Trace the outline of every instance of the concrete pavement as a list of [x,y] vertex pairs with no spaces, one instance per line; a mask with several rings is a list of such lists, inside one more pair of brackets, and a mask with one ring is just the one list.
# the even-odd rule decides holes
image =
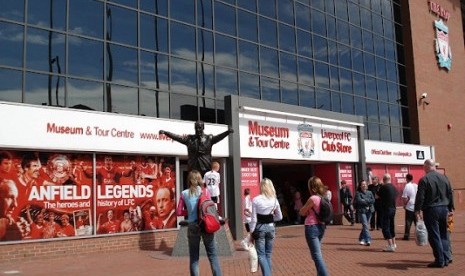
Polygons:
[[[381,231],[371,231],[373,240],[371,247],[358,245],[358,236],[361,228],[361,224],[349,225],[334,225],[328,226],[323,243],[323,253],[330,275],[423,275],[465,275],[465,211],[456,211],[454,230],[451,236],[454,256],[453,263],[442,269],[425,267],[433,260],[432,250],[429,245],[420,247],[415,244],[412,233],[410,242],[401,240],[404,230],[403,226],[404,210],[399,208],[396,217],[397,251],[393,253],[381,252],[386,243],[382,237]],[[188,275],[188,269],[189,261],[188,257],[171,257],[169,252],[140,250],[136,251],[90,254],[73,258],[65,256],[58,259],[39,259],[27,262],[5,263],[0,264],[0,275],[69,275],[110,276],[151,275]],[[279,227],[273,253],[273,275],[316,275],[316,271],[303,235],[303,225]],[[236,250],[232,257],[219,257],[224,275],[261,275],[260,271],[255,273],[249,273],[248,253],[240,249],[239,242],[235,242]],[[201,275],[211,275],[208,261],[206,257],[201,257],[200,267]]]

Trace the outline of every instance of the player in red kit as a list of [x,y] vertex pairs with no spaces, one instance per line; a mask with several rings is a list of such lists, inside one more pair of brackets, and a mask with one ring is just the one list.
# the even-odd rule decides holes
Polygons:
[[98,220],[97,223],[97,232],[100,234],[109,234],[116,233],[120,232],[120,224],[121,224],[119,220],[114,219],[114,214],[113,210],[108,210],[107,213],[107,222],[100,224],[101,220],[102,214],[99,214]]
[[[123,171],[113,165],[113,160],[111,156],[104,156],[104,165],[101,167],[96,169],[96,177],[98,185],[102,185],[102,186],[119,184],[121,177],[128,177],[132,175],[135,170],[135,163],[131,162],[132,168],[127,171]],[[91,178],[94,176],[90,173],[82,166],[82,171],[87,177]]]
[[9,152],[5,151],[1,151],[0,154],[0,180],[5,179],[7,179],[16,180],[17,178],[16,172],[12,169],[13,165],[13,160],[12,156]]
[[68,215],[65,214],[61,216],[61,227],[57,234],[57,237],[66,237],[75,236],[76,234],[76,232],[73,226],[69,223],[69,219],[70,219]]

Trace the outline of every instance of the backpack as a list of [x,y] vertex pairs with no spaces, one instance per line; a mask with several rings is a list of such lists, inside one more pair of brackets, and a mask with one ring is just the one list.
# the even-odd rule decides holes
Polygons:
[[320,211],[318,214],[312,206],[312,208],[315,214],[319,221],[325,223],[325,224],[329,224],[333,219],[333,210],[331,202],[325,197],[320,196],[321,201],[320,202]]
[[210,233],[214,233],[220,229],[221,225],[216,205],[211,199],[207,196],[205,191],[202,192],[199,198],[198,205],[198,221],[200,228],[203,232]]

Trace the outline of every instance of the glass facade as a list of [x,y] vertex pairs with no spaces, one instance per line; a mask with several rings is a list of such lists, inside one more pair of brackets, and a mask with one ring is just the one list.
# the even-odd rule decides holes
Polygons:
[[410,143],[410,129],[407,108],[404,51],[399,0],[354,0],[350,1],[306,0],[295,1],[287,0],[117,0],[107,1],[85,0],[0,0],[0,100],[44,105],[91,109],[99,111],[177,119],[224,123],[224,96],[230,94],[307,107],[363,116],[366,123],[366,139]]

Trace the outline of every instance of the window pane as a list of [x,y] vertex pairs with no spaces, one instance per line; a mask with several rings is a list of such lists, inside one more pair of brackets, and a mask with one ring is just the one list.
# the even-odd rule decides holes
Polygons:
[[199,94],[203,96],[214,97],[214,77],[213,66],[204,64],[205,63],[198,63],[198,72],[199,90]]
[[168,15],[167,10],[168,12],[168,3],[167,5],[168,0],[159,0],[155,1],[151,0],[140,0],[140,8],[145,11],[166,16]]
[[263,47],[261,47],[260,59],[261,73],[265,75],[273,77],[278,78],[278,56],[277,51],[273,50]]
[[99,38],[103,38],[103,22],[102,18],[103,12],[103,3],[98,1],[92,1],[88,0],[82,1],[69,1],[69,31],[72,33],[94,37]]
[[360,17],[359,10],[360,10],[359,6],[351,1],[348,1],[349,7],[349,22],[357,26],[361,25],[360,24]]
[[283,24],[279,24],[279,26],[280,36],[279,34],[280,45],[279,45],[281,50],[288,51],[292,53],[295,53],[296,49],[295,48],[295,37],[294,28],[292,28],[288,26]]
[[[107,94],[106,101],[108,107],[111,106],[111,110],[108,109],[105,111],[126,114],[132,114],[137,115],[139,114],[138,109],[138,96],[137,92],[138,92],[137,88],[131,88],[112,84],[107,86],[107,91],[106,89]],[[111,92],[111,100],[107,97]],[[112,89],[108,89],[109,86]]]
[[236,31],[235,26],[236,28],[235,17],[235,9],[229,5],[225,5],[221,3],[217,2],[215,2],[215,25],[216,31],[232,35],[236,35]]
[[200,101],[200,120],[204,122],[215,123],[216,123],[216,115],[215,104],[215,100],[211,99],[201,98]]
[[18,39],[19,37],[23,38],[23,27],[19,25],[0,22],[0,59],[0,65],[5,65],[9,66],[22,67],[22,63],[23,47],[22,39]]
[[282,102],[285,103],[294,105],[298,105],[299,101],[298,99],[298,95],[297,84],[282,81],[281,84],[281,88]]
[[386,101],[387,102],[388,100],[387,85],[385,81],[377,79],[377,89],[378,99],[382,101]]
[[194,10],[194,6],[195,2],[193,1],[177,0],[170,0],[170,14],[172,18],[181,21],[192,24],[194,24],[194,17],[195,13]]
[[213,11],[212,4],[211,0],[197,0],[197,25],[208,29],[213,29]]
[[241,70],[250,71],[256,73],[258,73],[258,46],[255,44],[250,43],[242,41],[239,41],[239,67]]
[[110,0],[108,1],[116,3],[130,7],[135,8],[137,7],[137,0]]
[[277,47],[276,25],[276,22],[262,17],[259,17],[259,21],[260,43],[267,45],[271,47]]
[[364,71],[363,55],[361,50],[356,49],[352,48],[352,68],[355,72],[356,71],[363,73]]
[[350,42],[352,47],[358,48],[362,48],[362,33],[360,28],[352,26],[350,26]]
[[108,59],[106,76],[108,81],[118,82],[122,84],[126,84],[137,85],[138,81],[138,71],[137,50],[129,48],[116,45],[110,44],[109,49],[106,53]]
[[258,10],[260,15],[262,15],[267,16],[272,18],[276,18],[276,13],[275,0],[258,0]]
[[[37,25],[37,26],[59,30],[64,30],[65,28],[66,22],[65,18],[66,14],[66,0],[57,0],[53,1],[29,1],[27,6],[28,10],[28,15],[27,19],[29,24]],[[51,3],[54,5],[50,8]]]
[[380,123],[389,125],[390,121],[388,120],[390,119],[389,114],[389,108],[387,103],[380,102],[379,105],[379,119]]
[[287,54],[281,52],[280,55],[280,63],[281,61],[280,68],[281,72],[280,73],[281,79],[287,80],[295,82],[297,81],[297,70],[296,59],[294,55]]
[[140,92],[139,99],[140,111],[140,115],[161,118],[169,118],[169,94],[167,93],[151,90],[141,89]]
[[343,43],[349,45],[350,43],[349,37],[350,31],[349,24],[346,22],[339,20],[337,22],[337,32],[338,42]]
[[216,86],[217,90],[216,91],[216,97],[219,98],[224,98],[224,96],[229,95],[238,95],[238,92],[237,75],[236,71],[223,68],[217,68],[216,71],[216,79],[222,81],[217,81]]
[[363,28],[368,30],[372,30],[371,12],[367,9],[361,8],[360,13],[361,11],[361,18],[362,26]]
[[213,36],[212,32],[200,29],[198,31],[198,59],[205,62],[214,64],[213,63]]
[[401,123],[400,110],[400,106],[396,105],[389,105],[390,113],[389,112],[390,116],[389,119],[390,125],[395,126],[401,126],[402,121]]
[[372,33],[365,30],[362,31],[363,41],[363,48],[364,50],[369,52],[373,52],[373,40]]
[[198,109],[197,98],[196,96],[192,96],[177,94],[171,94],[170,107],[170,118],[177,119],[195,121],[199,120],[198,113]]
[[141,87],[145,87],[151,89],[157,89],[168,90],[168,60],[167,56],[160,54],[154,54],[146,52],[141,51],[140,62],[140,69]]
[[236,40],[232,38],[221,35],[216,35],[216,59],[215,61],[216,65],[225,66],[236,68],[237,67],[236,60],[236,54],[237,56],[236,47]]
[[341,94],[337,92],[331,92],[331,101],[332,105],[331,107],[331,111],[337,112],[341,112]]
[[379,56],[384,57],[385,56],[384,45],[384,39],[381,37],[377,35],[374,35],[374,36],[375,54]]
[[257,20],[256,15],[251,13],[240,10],[238,12],[238,36],[241,38],[249,40],[256,42],[257,40]]
[[254,12],[256,11],[256,1],[244,0],[237,0],[237,5],[242,8],[247,9]]
[[369,75],[376,75],[375,64],[375,60],[374,56],[370,54],[365,52],[364,55],[364,63],[365,73]]
[[109,40],[111,41],[123,43],[131,45],[137,45],[137,13],[133,11],[109,5],[108,4],[106,13],[107,19],[107,26],[106,35],[109,36]]
[[307,6],[305,6],[297,2],[296,3],[296,23],[297,27],[301,28],[304,30],[309,31],[311,30],[310,19],[310,8]]
[[195,28],[191,27],[178,23],[172,21],[171,28],[171,52],[172,54],[184,57],[191,59],[195,59]]
[[367,120],[373,122],[379,122],[380,118],[379,117],[378,104],[379,103],[374,100],[367,100]]
[[330,87],[332,90],[336,90],[338,91],[340,90],[339,83],[339,75],[338,68],[334,66],[330,66]]
[[[57,33],[52,32],[49,38],[49,32],[32,28],[28,29],[26,56],[26,68],[50,72],[56,72],[61,71],[61,73],[65,73],[66,64],[65,63],[65,36]],[[49,68],[49,59],[52,64],[52,69]]]
[[327,90],[323,89],[316,88],[316,97],[317,101],[316,108],[318,109],[329,110],[327,111],[331,110],[331,92]]
[[333,17],[328,15],[326,16],[327,30],[327,37],[333,40],[337,40],[336,19]]
[[354,94],[357,95],[364,97],[365,97],[365,76],[361,74],[355,73],[353,73],[353,80]]
[[16,71],[5,69],[0,69],[0,101],[18,102],[22,102],[22,71]]
[[311,60],[303,58],[298,58],[299,64],[299,81],[300,83],[304,83],[310,85],[314,85],[314,77],[313,73],[314,73],[313,63]]
[[314,9],[312,9],[311,12],[312,28],[314,32],[323,36],[326,36],[326,30],[325,17],[323,13]]
[[377,94],[376,79],[372,77],[368,76],[366,76],[366,96],[369,98],[373,99],[377,99]]
[[379,124],[375,123],[367,123],[368,129],[368,139],[373,140],[380,140],[380,133]]
[[347,10],[348,9],[347,4],[348,1],[336,1],[336,14],[339,19],[343,19],[343,20],[347,21],[349,20]]
[[296,1],[286,0],[279,0],[281,1],[277,1],[278,7],[278,19],[279,21],[287,23],[293,25],[294,20],[293,3]]
[[366,103],[365,98],[359,97],[355,97],[355,115],[363,116],[364,119],[368,118],[367,117],[366,107]]
[[341,44],[338,44],[338,46],[339,62],[340,66],[344,67],[348,69],[352,68],[351,59],[351,49],[348,47]]
[[315,96],[315,92],[313,87],[307,86],[299,86],[299,90],[300,106],[311,108],[315,108],[316,107]]
[[158,51],[168,53],[168,46],[167,31],[168,29],[167,24],[167,20],[152,16],[149,16],[144,14],[140,14],[140,26],[141,32],[140,43],[141,47],[146,49]]
[[15,1],[7,0],[1,0],[0,2],[0,6],[2,7],[0,10],[0,17],[8,19],[22,22],[24,19],[24,0],[13,0]]
[[276,102],[281,102],[279,88],[279,82],[277,79],[273,79],[264,77],[261,78],[262,98],[264,100]]
[[328,42],[325,38],[318,36],[313,36],[313,40],[314,54],[315,59],[318,60],[326,62],[328,62]]
[[70,36],[68,45],[69,55],[68,59],[69,61],[69,74],[82,77],[86,77],[96,79],[102,79],[103,75],[103,43],[97,41]]
[[341,69],[339,70],[340,78],[340,83],[341,91],[351,94],[353,94],[353,90],[352,86],[353,82],[352,81],[352,71]]
[[197,85],[196,76],[196,66],[195,62],[185,60],[176,58],[171,58],[171,90],[175,91],[192,94],[196,95],[196,83]]
[[104,91],[102,83],[86,81],[72,79],[68,79],[67,84],[67,89],[68,97],[67,99],[69,107],[74,108],[84,109],[91,110],[103,111],[103,107]]
[[315,74],[316,86],[321,87],[329,88],[329,69],[328,65],[323,63],[317,62],[315,62]]
[[24,102],[25,103],[40,105],[64,106],[64,82],[62,78],[55,76],[51,76],[42,74],[26,73],[26,82]]
[[350,114],[353,115],[354,113],[354,97],[350,95],[344,94],[341,95],[342,104],[342,108],[341,112],[346,114]]
[[384,141],[391,141],[390,131],[390,127],[385,125],[380,125],[380,129],[381,139],[379,140]]
[[309,33],[298,30],[297,33],[297,43],[298,45],[297,50],[298,54],[302,55],[306,57],[311,58],[313,57],[312,40],[312,35]]
[[260,98],[259,85],[259,80],[258,75],[254,75],[241,72],[240,75],[240,96],[241,96],[258,99]]

